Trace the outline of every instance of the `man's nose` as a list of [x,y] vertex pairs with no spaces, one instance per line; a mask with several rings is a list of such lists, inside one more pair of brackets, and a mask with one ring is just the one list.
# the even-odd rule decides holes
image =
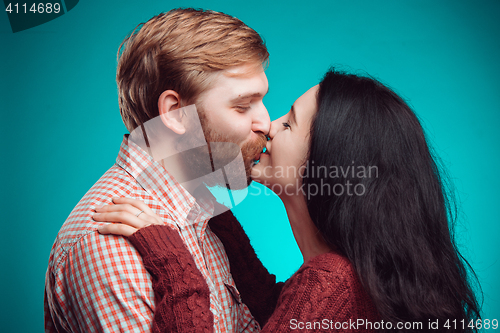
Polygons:
[[270,125],[271,124],[269,115],[267,110],[263,103],[256,109],[253,115],[252,124],[252,131],[257,132],[261,132],[266,135],[269,135]]

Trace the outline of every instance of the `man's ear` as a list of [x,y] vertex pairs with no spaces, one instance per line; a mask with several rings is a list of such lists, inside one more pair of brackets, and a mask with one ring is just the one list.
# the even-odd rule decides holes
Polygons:
[[180,97],[178,93],[172,90],[165,90],[160,96],[158,100],[158,104],[159,114],[164,125],[175,133],[181,135],[185,133],[186,129],[182,121],[182,112],[179,112],[180,106]]

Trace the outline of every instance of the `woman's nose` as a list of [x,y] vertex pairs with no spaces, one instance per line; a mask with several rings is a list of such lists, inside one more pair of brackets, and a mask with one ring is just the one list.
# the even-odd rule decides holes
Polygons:
[[270,139],[273,139],[277,132],[279,131],[280,125],[283,121],[282,122],[282,117],[271,122],[270,130],[268,135]]

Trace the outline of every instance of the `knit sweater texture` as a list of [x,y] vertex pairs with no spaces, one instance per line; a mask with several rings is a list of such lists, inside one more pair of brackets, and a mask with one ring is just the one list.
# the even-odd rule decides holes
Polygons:
[[[242,299],[262,327],[262,332],[290,332],[294,331],[321,332],[325,331],[348,332],[355,331],[350,324],[359,318],[372,323],[380,321],[378,314],[370,298],[363,288],[351,263],[343,256],[332,251],[315,257],[303,264],[301,268],[285,282],[276,283],[275,276],[269,273],[258,258],[246,234],[232,212],[228,211],[211,219],[208,225],[224,245],[230,264],[232,275]],[[153,278],[156,306],[153,327],[153,332],[213,332],[213,316],[210,311],[209,291],[205,280],[197,268],[191,255],[184,245],[177,231],[167,226],[153,225],[136,231],[129,239],[143,257],[144,263]],[[373,330],[357,327],[367,333]]]

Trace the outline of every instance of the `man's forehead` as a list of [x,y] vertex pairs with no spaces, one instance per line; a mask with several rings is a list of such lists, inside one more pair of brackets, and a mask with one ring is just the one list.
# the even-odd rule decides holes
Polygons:
[[242,70],[241,68],[235,69],[231,71],[227,70],[221,71],[215,79],[212,88],[217,90],[224,91],[225,96],[231,99],[240,98],[251,98],[262,97],[267,94],[269,88],[267,78],[261,66],[260,72],[259,70],[254,70],[250,72]]
[[236,93],[229,97],[231,102],[236,102],[248,99],[262,98],[263,97],[268,93],[269,89],[269,87],[264,91],[254,92],[254,90],[250,89],[247,90],[249,91],[243,91],[240,93]]

